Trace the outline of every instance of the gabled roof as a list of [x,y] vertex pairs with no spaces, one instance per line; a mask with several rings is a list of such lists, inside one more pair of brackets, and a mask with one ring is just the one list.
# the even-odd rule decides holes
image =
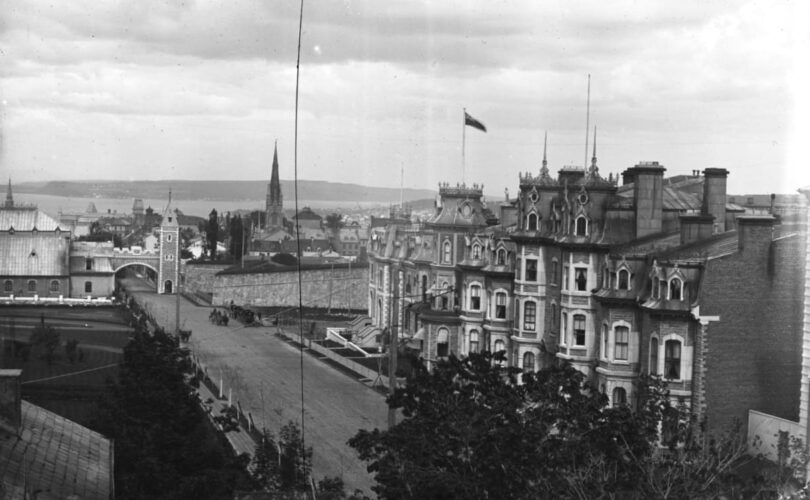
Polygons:
[[40,231],[51,231],[55,230],[59,227],[59,223],[54,219],[40,210],[34,207],[22,207],[6,208],[4,207],[0,209],[0,231],[8,231],[10,227],[17,231],[30,231],[35,228]]
[[0,435],[0,481],[10,498],[23,498],[23,490],[26,473],[29,493],[39,490],[44,498],[68,498],[72,496],[86,500],[92,499],[107,500],[112,496],[112,469],[111,465],[112,451],[110,441],[100,434],[47,410],[23,400],[21,404],[22,428],[30,432],[30,437],[25,441],[19,437],[7,434]]
[[65,237],[58,236],[53,233],[42,233],[23,232],[4,235],[0,238],[0,276],[68,276],[69,239]]

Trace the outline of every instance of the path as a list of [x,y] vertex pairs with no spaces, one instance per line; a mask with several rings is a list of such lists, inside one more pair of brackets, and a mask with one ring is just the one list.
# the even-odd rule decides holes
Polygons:
[[[227,388],[232,388],[234,401],[239,400],[243,410],[252,414],[257,427],[265,426],[275,433],[289,420],[301,422],[301,367],[303,362],[303,383],[306,443],[313,448],[313,475],[316,481],[325,476],[337,476],[343,479],[348,492],[358,488],[370,495],[373,482],[354,450],[345,443],[360,429],[385,428],[387,420],[387,405],[379,393],[305,354],[302,359],[299,350],[276,336],[274,327],[245,327],[235,320],[226,327],[212,325],[208,320],[210,308],[197,306],[181,297],[181,328],[193,331],[190,342],[193,352],[208,368],[209,376],[218,383],[221,376]],[[158,295],[148,286],[135,279],[124,279],[121,284],[142,304],[148,304],[149,311],[158,322],[173,328],[174,324],[176,298],[172,295]]]

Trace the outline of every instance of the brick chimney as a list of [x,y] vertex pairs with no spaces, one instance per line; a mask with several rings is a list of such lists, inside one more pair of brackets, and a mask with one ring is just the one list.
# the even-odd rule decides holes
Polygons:
[[737,217],[738,247],[740,252],[751,254],[758,252],[767,252],[773,239],[773,230],[776,218],[770,215],[745,215]]
[[714,216],[708,215],[689,214],[680,216],[680,243],[685,244],[704,239],[710,237],[713,233],[713,228]]
[[702,208],[702,215],[714,215],[715,232],[726,232],[726,226],[725,222],[726,216],[726,189],[728,170],[721,168],[708,168],[703,171],[704,176]]
[[21,416],[21,376],[22,370],[18,369],[0,369],[0,430],[4,430],[12,433],[16,435],[20,432],[22,423]]
[[663,177],[665,168],[656,162],[641,162],[632,169],[634,180],[634,202],[636,213],[636,239],[652,234],[660,233],[662,229],[663,196]]

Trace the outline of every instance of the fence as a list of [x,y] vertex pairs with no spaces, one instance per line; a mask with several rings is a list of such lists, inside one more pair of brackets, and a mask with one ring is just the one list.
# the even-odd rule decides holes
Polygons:
[[749,410],[747,432],[749,451],[752,455],[762,454],[762,457],[774,462],[778,462],[781,448],[787,446],[790,437],[800,438],[805,442],[805,431],[801,427],[799,423],[770,415],[753,410]]
[[12,295],[0,297],[0,303],[8,305],[43,304],[85,305],[111,305],[115,302],[110,298],[104,297],[93,298],[89,296],[85,298],[70,298],[62,296],[56,297],[41,297],[37,295],[31,296],[17,296]]

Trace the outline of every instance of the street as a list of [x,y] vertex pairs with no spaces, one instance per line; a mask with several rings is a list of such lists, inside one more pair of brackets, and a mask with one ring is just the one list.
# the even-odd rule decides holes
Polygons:
[[[387,409],[383,396],[305,353],[302,359],[298,350],[275,335],[276,327],[245,327],[234,320],[227,326],[215,326],[208,321],[211,307],[200,307],[180,297],[180,327],[193,332],[189,344],[196,356],[207,366],[209,375],[217,384],[223,378],[226,397],[230,389],[235,405],[238,400],[244,411],[251,413],[257,426],[264,426],[276,435],[282,425],[291,420],[300,424],[302,397],[301,375],[303,366],[303,400],[305,419],[304,436],[307,446],[313,447],[313,477],[316,482],[326,475],[342,477],[348,492],[358,488],[370,494],[373,481],[354,451],[345,443],[360,429],[385,428]],[[128,294],[144,305],[157,321],[172,331],[175,326],[176,297],[172,295],[157,295],[152,287],[134,278],[120,280]]]

